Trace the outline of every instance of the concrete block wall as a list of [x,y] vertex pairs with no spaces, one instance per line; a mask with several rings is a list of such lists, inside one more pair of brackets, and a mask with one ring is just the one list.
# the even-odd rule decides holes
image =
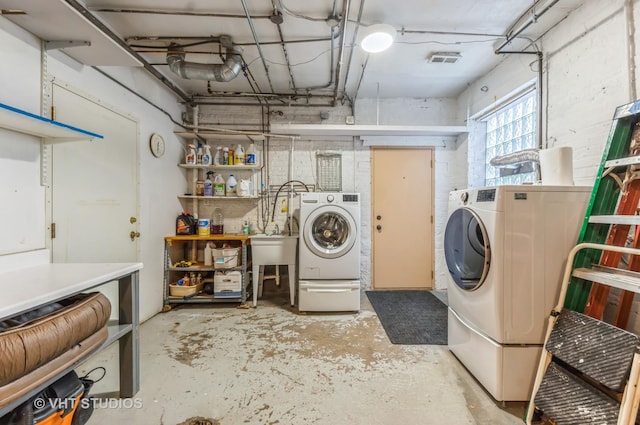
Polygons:
[[[456,99],[363,99],[358,101],[353,109],[345,105],[333,107],[304,107],[285,105],[270,106],[268,110],[253,106],[200,106],[197,112],[199,125],[203,128],[210,126],[221,126],[240,129],[260,129],[262,123],[345,124],[347,116],[354,116],[357,124],[403,125],[464,125],[456,116]],[[371,174],[370,151],[359,138],[345,137],[317,137],[300,138],[272,137],[260,146],[268,166],[262,176],[262,182],[265,186],[275,188],[292,179],[312,185],[316,185],[316,153],[340,153],[342,161],[342,191],[347,192],[359,192],[361,197],[361,268],[362,284],[365,289],[371,287]],[[446,217],[446,208],[449,190],[459,186],[466,177],[466,171],[456,170],[450,174],[456,177],[449,179],[449,163],[457,163],[456,158],[460,156],[460,150],[454,148],[454,141],[435,149],[436,171],[435,181],[436,223],[435,245],[437,250],[442,250],[442,235]],[[246,219],[257,221],[259,229],[264,230],[265,222],[262,211],[268,211],[268,217],[273,210],[273,192],[268,203],[247,207],[246,201],[226,202],[225,226],[237,227]],[[299,207],[299,197],[295,196],[286,213],[281,212],[282,200],[287,198],[280,196],[277,201],[275,211],[275,221],[282,229],[290,212],[294,213]]]

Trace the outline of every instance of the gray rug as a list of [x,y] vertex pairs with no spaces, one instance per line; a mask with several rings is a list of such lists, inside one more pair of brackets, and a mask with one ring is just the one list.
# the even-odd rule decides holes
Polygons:
[[365,292],[392,344],[412,345],[426,344],[433,345],[447,345],[447,306],[429,291],[405,290],[398,290],[388,291],[367,291]]

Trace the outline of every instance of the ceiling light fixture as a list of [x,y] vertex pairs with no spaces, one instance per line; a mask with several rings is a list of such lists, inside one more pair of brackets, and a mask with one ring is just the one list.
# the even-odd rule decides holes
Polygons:
[[360,45],[363,50],[369,53],[376,53],[381,52],[389,48],[393,43],[396,34],[396,30],[392,25],[386,24],[375,24],[367,27],[362,31],[364,35],[361,41]]

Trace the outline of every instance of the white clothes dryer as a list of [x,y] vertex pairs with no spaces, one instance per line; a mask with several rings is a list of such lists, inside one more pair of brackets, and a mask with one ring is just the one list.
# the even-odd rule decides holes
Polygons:
[[302,192],[300,202],[299,280],[299,311],[358,311],[360,306],[360,197],[357,193]]
[[449,197],[449,215],[445,233],[444,248],[446,264],[449,271],[448,290],[449,311],[448,328],[449,348],[476,378],[480,381],[496,400],[503,401],[529,400],[536,368],[544,339],[548,316],[557,300],[567,255],[576,242],[591,191],[590,187],[562,186],[519,185],[452,191]]

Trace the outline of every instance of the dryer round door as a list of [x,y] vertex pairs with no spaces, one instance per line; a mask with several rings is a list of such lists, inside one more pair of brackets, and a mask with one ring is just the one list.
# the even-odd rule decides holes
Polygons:
[[305,221],[303,230],[304,240],[306,247],[315,254],[320,257],[329,259],[341,257],[349,252],[353,246],[358,236],[356,223],[352,216],[345,210],[339,207],[331,206],[322,206],[311,212]]
[[446,225],[444,244],[444,252],[447,265],[450,274],[457,286],[464,290],[471,291],[478,289],[484,282],[488,273],[490,265],[490,250],[489,239],[485,228],[481,220],[473,210],[466,208],[459,208],[452,213]]

